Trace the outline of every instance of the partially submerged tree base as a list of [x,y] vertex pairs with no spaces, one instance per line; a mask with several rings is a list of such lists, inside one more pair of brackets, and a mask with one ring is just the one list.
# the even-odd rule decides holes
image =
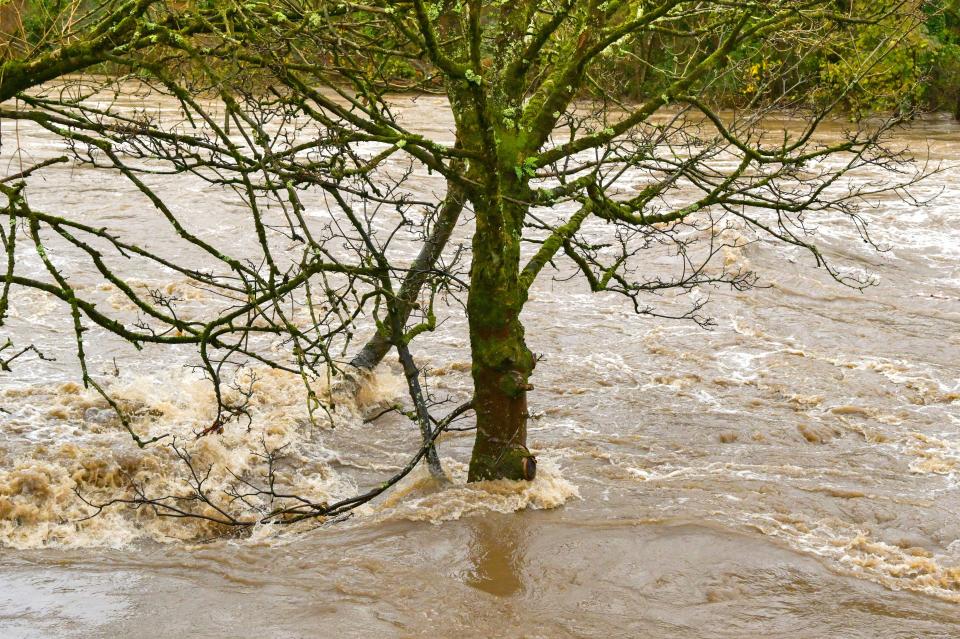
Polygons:
[[536,458],[527,448],[517,448],[509,449],[501,453],[493,452],[499,447],[493,446],[482,446],[476,445],[471,460],[468,478],[469,482],[499,479],[534,481],[536,474]]
[[356,404],[360,393],[372,374],[372,369],[345,364],[340,366],[335,376],[331,379],[328,394],[330,406],[334,408],[347,404]]

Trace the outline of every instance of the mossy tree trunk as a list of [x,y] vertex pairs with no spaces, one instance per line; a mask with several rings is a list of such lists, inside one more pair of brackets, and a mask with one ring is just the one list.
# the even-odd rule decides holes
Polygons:
[[527,391],[531,389],[529,382],[536,360],[526,344],[520,315],[528,294],[520,279],[520,238],[526,206],[511,203],[493,183],[503,181],[503,175],[490,177],[486,191],[472,198],[476,219],[468,310],[477,433],[469,470],[469,481],[492,479],[533,479],[536,463],[527,448]]

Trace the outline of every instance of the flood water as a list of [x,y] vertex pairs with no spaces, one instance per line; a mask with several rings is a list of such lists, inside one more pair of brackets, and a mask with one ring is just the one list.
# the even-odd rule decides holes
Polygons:
[[[202,524],[116,507],[92,519],[74,489],[102,496],[134,482],[176,487],[181,470],[162,445],[139,451],[96,395],[79,387],[67,309],[48,296],[25,291],[15,294],[7,335],[36,342],[56,362],[25,361],[0,381],[0,637],[638,637],[943,638],[960,636],[960,221],[960,125],[933,117],[900,134],[898,141],[929,154],[945,169],[916,188],[917,196],[940,196],[924,208],[890,198],[865,213],[875,240],[891,249],[877,254],[842,220],[819,221],[824,251],[844,264],[876,273],[880,284],[861,293],[837,285],[805,255],[737,227],[728,231],[753,242],[722,257],[757,271],[764,287],[746,291],[706,290],[717,326],[710,332],[682,322],[635,317],[622,299],[590,294],[584,282],[540,277],[524,315],[530,347],[543,357],[532,380],[530,446],[540,460],[538,479],[530,485],[495,482],[468,486],[463,481],[473,433],[451,433],[439,442],[442,459],[455,481],[438,487],[421,471],[344,523],[255,531],[251,537],[212,539]],[[315,498],[347,496],[392,474],[417,446],[418,432],[409,422],[392,416],[364,424],[362,410],[402,394],[403,379],[389,361],[365,387],[354,410],[333,430],[310,426],[297,380],[263,370],[258,384],[253,423],[192,444],[197,457],[240,470],[255,466],[258,441],[289,445],[289,483]],[[210,423],[212,391],[189,367],[190,350],[134,350],[93,330],[88,338],[92,365],[147,432],[193,433]],[[49,167],[30,182],[33,207],[61,211],[163,248],[168,232],[144,198],[110,172],[67,164]],[[441,311],[441,326],[414,348],[434,391],[462,401],[469,393],[468,340],[462,315],[454,305]],[[180,177],[151,178],[176,196],[176,209],[209,238],[244,250],[245,213],[228,195]],[[29,125],[2,122],[4,170],[16,165],[19,151],[35,161],[61,153],[61,141]],[[98,282],[94,268],[65,249],[52,258],[85,291],[121,314],[126,302]],[[204,292],[160,271],[129,273],[133,285],[177,291],[187,311],[204,307]],[[449,118],[441,101],[421,97],[404,114],[427,132],[449,138]],[[422,192],[437,189],[436,177],[423,175]],[[24,269],[41,268],[25,254]]]

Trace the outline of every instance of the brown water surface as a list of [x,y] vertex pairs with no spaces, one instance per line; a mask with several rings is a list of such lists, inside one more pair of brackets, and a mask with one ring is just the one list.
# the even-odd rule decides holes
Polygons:
[[[892,250],[876,254],[842,220],[819,220],[828,255],[877,274],[881,284],[861,294],[838,286],[800,252],[761,239],[744,227],[728,231],[747,240],[760,239],[724,257],[757,270],[767,287],[744,292],[703,290],[718,327],[710,333],[687,324],[636,318],[622,300],[590,294],[582,282],[541,279],[524,316],[532,349],[545,357],[535,372],[530,442],[541,461],[539,478],[529,487],[502,481],[470,487],[463,483],[471,433],[450,434],[439,447],[455,482],[439,488],[419,471],[389,495],[340,525],[257,531],[249,538],[197,543],[205,531],[194,524],[118,509],[78,524],[89,511],[72,492],[120,490],[131,477],[174,487],[179,471],[166,452],[137,450],[94,394],[77,387],[64,306],[38,293],[18,293],[9,333],[37,341],[57,362],[33,362],[0,381],[0,637],[752,637],[960,637],[960,220],[960,126],[932,117],[901,134],[899,141],[929,151],[946,169],[917,189],[920,196],[942,193],[930,207],[885,200],[867,214],[875,238]],[[416,446],[416,429],[390,417],[370,426],[347,414],[337,430],[313,429],[306,419],[296,380],[263,371],[251,433],[239,427],[198,444],[197,453],[217,464],[250,469],[259,440],[290,444],[289,482],[315,498],[345,496],[392,473]],[[143,354],[93,332],[92,362],[109,375],[115,357],[121,369],[110,390],[137,411],[143,429],[189,433],[210,418],[210,389],[184,366],[192,353],[150,350]],[[161,249],[174,240],[140,196],[107,172],[60,164],[44,171],[31,203],[116,227]],[[451,305],[440,328],[416,349],[420,363],[430,367],[432,389],[460,400],[468,394],[467,337],[461,312]],[[246,217],[228,195],[182,179],[169,185],[181,213],[208,237],[244,251]],[[53,255],[79,285],[123,313],[123,299],[97,287],[93,269],[66,250]],[[422,97],[404,115],[430,134],[450,137],[445,104]],[[201,292],[162,272],[138,272],[138,285],[176,290],[199,313],[208,301]],[[356,411],[399,394],[403,380],[387,365],[366,388]],[[35,159],[59,153],[59,140],[21,123],[17,132],[22,151]],[[417,183],[425,194],[439,187],[435,177],[423,175]],[[1,162],[10,167],[18,160],[5,140]],[[309,205],[322,218],[321,201]],[[601,223],[585,231],[603,235]]]

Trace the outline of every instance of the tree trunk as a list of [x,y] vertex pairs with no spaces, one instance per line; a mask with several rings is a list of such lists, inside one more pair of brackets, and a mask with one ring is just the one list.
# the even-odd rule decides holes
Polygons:
[[520,233],[524,212],[522,207],[507,204],[495,195],[490,199],[478,197],[473,200],[476,217],[468,308],[477,433],[469,470],[468,481],[495,479],[534,479],[535,461],[526,446],[527,394],[535,360],[524,340],[524,330],[519,316],[527,296],[519,278]]
[[[450,182],[447,187],[447,194],[430,235],[426,239],[418,255],[412,264],[402,284],[398,299],[400,325],[405,325],[418,297],[448,242],[457,224],[464,202],[463,189]],[[351,361],[351,365],[360,369],[371,370],[379,364],[389,351],[392,345],[390,338],[379,333],[374,334],[361,350]]]

